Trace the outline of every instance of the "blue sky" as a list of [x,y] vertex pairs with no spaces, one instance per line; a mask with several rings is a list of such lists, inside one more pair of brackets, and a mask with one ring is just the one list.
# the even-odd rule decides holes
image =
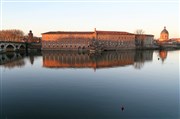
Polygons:
[[174,0],[175,2],[140,2],[90,2],[84,3],[86,2],[68,2],[64,3],[60,2],[17,2],[19,3],[13,2],[3,2],[2,13],[2,25],[3,29],[20,29],[27,33],[31,29],[36,36],[41,36],[41,33],[49,31],[59,31],[63,30],[68,31],[92,31],[95,27],[99,30],[123,31],[132,32],[132,33],[137,29],[143,29],[147,34],[151,34],[155,35],[155,38],[159,38],[159,35],[165,25],[170,34],[170,37],[179,37],[179,5],[178,0]]

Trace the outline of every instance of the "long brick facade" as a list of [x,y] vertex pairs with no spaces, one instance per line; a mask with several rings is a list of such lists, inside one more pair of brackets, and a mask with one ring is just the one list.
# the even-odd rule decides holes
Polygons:
[[94,32],[47,32],[42,34],[42,50],[88,50],[92,49],[105,50],[109,50],[128,49],[135,49],[135,34],[130,33],[126,32],[122,32],[104,31],[96,31],[96,29],[95,28]]

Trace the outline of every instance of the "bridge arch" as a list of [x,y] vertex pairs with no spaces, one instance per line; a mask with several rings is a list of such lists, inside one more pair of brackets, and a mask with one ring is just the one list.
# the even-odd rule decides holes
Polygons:
[[5,45],[3,43],[0,47],[2,49],[4,49]]
[[27,48],[24,47],[26,46],[21,44],[18,49],[18,50],[23,51]]
[[16,48],[15,47],[13,44],[7,44],[4,49],[6,50],[4,51],[15,51]]

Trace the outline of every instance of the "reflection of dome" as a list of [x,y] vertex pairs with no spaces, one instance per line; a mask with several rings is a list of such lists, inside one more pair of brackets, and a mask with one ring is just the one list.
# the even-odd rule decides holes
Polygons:
[[162,61],[164,62],[164,61],[167,57],[167,51],[163,50],[161,50],[160,52],[159,50],[159,55]]
[[169,33],[166,29],[166,27],[164,27],[164,28],[161,32],[159,41],[160,40],[161,41],[165,41],[169,40]]
[[169,34],[169,33],[166,29],[166,27],[164,27],[164,28],[161,32],[161,34]]

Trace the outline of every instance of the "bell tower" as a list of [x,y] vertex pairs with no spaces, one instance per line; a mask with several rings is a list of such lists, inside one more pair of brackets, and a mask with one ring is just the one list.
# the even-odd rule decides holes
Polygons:
[[30,44],[33,40],[33,34],[31,30],[30,30],[28,34],[28,41]]

